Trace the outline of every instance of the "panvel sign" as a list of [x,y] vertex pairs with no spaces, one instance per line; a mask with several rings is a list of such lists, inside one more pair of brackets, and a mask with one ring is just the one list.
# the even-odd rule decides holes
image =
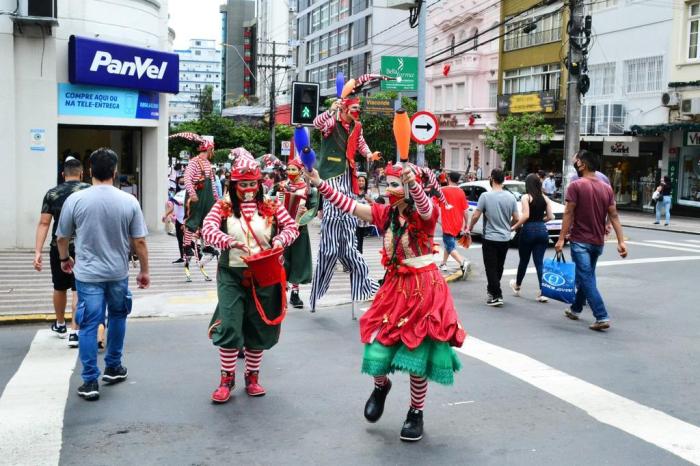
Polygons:
[[82,86],[65,83],[59,83],[58,96],[58,105],[59,115],[119,118],[159,119],[159,93],[134,90],[107,88],[92,86]]
[[129,46],[71,35],[69,41],[69,81],[74,84],[86,84],[171,93],[179,93],[179,58],[177,54]]

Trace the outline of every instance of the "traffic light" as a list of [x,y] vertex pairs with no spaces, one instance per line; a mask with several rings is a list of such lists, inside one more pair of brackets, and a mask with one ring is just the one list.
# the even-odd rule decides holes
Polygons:
[[291,124],[311,125],[318,114],[319,104],[319,83],[296,82],[292,82],[292,99],[291,103],[292,109]]

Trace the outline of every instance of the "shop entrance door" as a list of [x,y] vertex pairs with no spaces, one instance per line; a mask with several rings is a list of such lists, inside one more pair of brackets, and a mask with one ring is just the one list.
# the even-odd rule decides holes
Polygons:
[[118,188],[135,196],[141,203],[142,187],[141,173],[142,139],[142,128],[93,126],[59,125],[58,132],[58,142],[57,181],[60,182],[63,161],[70,155],[81,160],[84,168],[84,181],[90,183],[89,156],[96,149],[102,147],[112,148],[119,156],[118,175],[114,185]]

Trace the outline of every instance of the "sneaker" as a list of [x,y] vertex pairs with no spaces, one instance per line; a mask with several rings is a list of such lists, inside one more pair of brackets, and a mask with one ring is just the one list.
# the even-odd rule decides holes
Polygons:
[[564,314],[565,314],[566,317],[572,320],[578,320],[579,318],[579,313],[576,313],[570,310],[571,309],[566,309]]
[[446,264],[444,263],[439,265],[439,270],[443,272],[447,272],[448,270],[448,268]]
[[588,327],[592,330],[601,331],[610,328],[610,322],[608,321],[596,321]]
[[297,308],[303,308],[304,305],[302,300],[300,299],[299,295],[298,290],[292,290],[289,301],[292,307]]
[[665,223],[664,226],[670,226],[670,224],[669,223]]
[[66,324],[60,325],[55,320],[51,327],[51,330],[56,333],[59,338],[65,338],[68,336]]
[[177,259],[173,261],[172,260],[172,264],[174,264],[183,263],[184,261],[185,260],[181,257]]
[[400,438],[403,441],[408,441],[413,442],[421,440],[423,436],[423,411],[418,409],[410,408],[409,410],[401,431]]
[[128,372],[126,368],[121,365],[117,367],[106,367],[102,379],[105,383],[110,384],[115,384],[126,380]]
[[486,302],[487,306],[499,307],[503,305],[504,303],[503,298],[498,298],[490,297]]
[[78,333],[74,332],[71,332],[68,337],[68,346],[71,348],[78,348],[79,344],[79,338]]
[[537,297],[536,300],[541,303],[547,303],[549,300],[550,299],[540,293]]
[[660,222],[656,221],[652,223],[656,225],[660,224]]
[[460,267],[462,274],[461,278],[462,280],[466,280],[471,271],[471,263],[465,259],[460,266]]
[[520,288],[521,287],[517,286],[517,283],[515,279],[511,279],[509,283],[510,286],[513,292],[514,296],[519,297],[520,295]]
[[95,381],[86,382],[78,388],[78,395],[87,401],[95,401],[99,399],[99,385],[96,379]]

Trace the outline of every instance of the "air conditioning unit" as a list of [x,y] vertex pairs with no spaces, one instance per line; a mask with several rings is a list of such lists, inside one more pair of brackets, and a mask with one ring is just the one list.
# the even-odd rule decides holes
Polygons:
[[670,108],[678,108],[680,103],[680,94],[675,92],[667,92],[662,94],[661,101],[663,106]]
[[43,18],[57,18],[57,0],[19,0],[19,16]]
[[699,98],[685,99],[681,100],[680,110],[681,115],[700,115],[700,96]]
[[403,0],[387,0],[387,7],[395,9],[407,10],[416,6],[417,2],[416,0],[411,1]]

